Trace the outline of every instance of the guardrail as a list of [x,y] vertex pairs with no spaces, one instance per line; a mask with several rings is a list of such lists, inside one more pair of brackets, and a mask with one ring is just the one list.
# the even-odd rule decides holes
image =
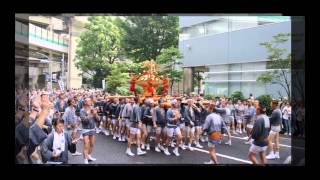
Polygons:
[[63,36],[34,25],[32,24],[26,25],[17,21],[15,21],[15,33],[26,37],[31,37],[44,41],[57,45],[65,47],[69,47],[68,46],[69,41],[68,38],[64,37]]

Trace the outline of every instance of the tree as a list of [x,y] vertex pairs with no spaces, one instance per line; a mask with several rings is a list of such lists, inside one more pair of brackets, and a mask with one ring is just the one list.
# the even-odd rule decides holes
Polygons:
[[204,99],[208,100],[212,100],[216,97],[212,94],[206,94],[204,97]]
[[[285,48],[282,48],[278,46],[283,43],[287,42],[290,37],[290,33],[286,34],[277,34],[272,37],[274,38],[272,41],[260,43],[260,45],[264,46],[267,50],[269,54],[267,58],[268,59],[270,63],[268,68],[275,69],[274,71],[260,74],[257,78],[257,81],[267,84],[277,84],[281,86],[285,91],[287,95],[288,99],[290,99],[291,91],[290,92],[291,83],[290,79],[289,79],[291,71],[291,53],[287,53]],[[282,96],[280,93],[279,91],[279,95]]]
[[230,97],[232,98],[230,99],[236,100],[236,99],[240,100],[244,100],[245,98],[242,92],[240,91],[236,91],[232,93]]
[[106,76],[110,74],[111,70],[111,66],[115,61],[121,57],[121,48],[120,44],[122,35],[122,30],[118,27],[121,21],[121,19],[117,17],[95,16],[92,16],[88,18],[88,23],[84,25],[87,30],[81,33],[79,42],[77,47],[76,54],[76,66],[84,72],[90,74],[93,78],[93,85],[96,87],[102,87],[102,81]]
[[117,93],[122,95],[126,95],[130,94],[129,89],[128,90],[129,86],[128,80],[129,78],[129,73],[125,72],[124,70],[124,66],[120,63],[116,64],[114,64],[112,68],[111,73],[106,79],[107,85],[107,92],[114,94]]
[[127,55],[132,58],[134,62],[139,62],[152,59],[156,60],[159,55],[161,54],[162,50],[171,47],[178,47],[179,28],[178,23],[178,16],[130,16],[122,23],[122,27],[124,31],[124,35],[123,39],[122,44]]
[[272,111],[271,104],[272,99],[270,95],[262,95],[256,98],[256,99],[264,105],[265,108],[266,106],[266,113],[267,115],[271,115]]
[[172,47],[163,50],[163,51],[157,58],[156,62],[160,64],[163,66],[160,71],[159,74],[164,75],[170,78],[170,83],[171,95],[173,92],[173,85],[175,82],[179,82],[182,80],[183,74],[183,70],[178,69],[178,67],[177,66],[182,64],[179,59],[180,59],[183,57],[178,48],[172,46]]
[[204,79],[202,75],[203,74],[199,74],[204,72],[202,71],[195,71],[193,74],[193,83],[194,81],[193,85],[193,89],[194,87],[198,87],[198,94],[200,94],[200,92],[201,80],[202,80]]
[[127,66],[128,71],[130,75],[135,75],[141,73],[142,73],[144,72],[142,71],[147,69],[142,67],[143,65],[143,63],[128,63]]

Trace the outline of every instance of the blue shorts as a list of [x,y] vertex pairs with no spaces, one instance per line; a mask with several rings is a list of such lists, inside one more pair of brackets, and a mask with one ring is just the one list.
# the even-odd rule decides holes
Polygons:
[[214,140],[210,138],[208,138],[208,147],[213,147],[214,149],[215,145],[217,145],[219,142],[219,140]]
[[91,136],[95,134],[95,131],[90,131],[85,133],[81,134],[84,136]]
[[112,123],[113,124],[117,125],[118,123],[118,119],[114,118],[111,119]]

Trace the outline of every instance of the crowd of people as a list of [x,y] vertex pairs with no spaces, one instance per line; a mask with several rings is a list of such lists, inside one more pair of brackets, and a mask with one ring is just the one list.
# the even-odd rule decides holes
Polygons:
[[[56,89],[52,94],[42,90],[29,91],[20,89],[16,91],[15,142],[16,163],[36,164],[49,163],[53,164],[68,163],[68,150],[75,156],[83,156],[84,165],[96,160],[92,155],[95,145],[95,134],[102,133],[107,136],[112,136],[113,140],[127,143],[127,148],[125,152],[128,156],[145,155],[151,150],[170,156],[172,154],[180,156],[179,150],[187,150],[192,151],[196,148],[204,148],[199,142],[207,142],[210,154],[210,160],[205,164],[218,164],[215,146],[222,143],[232,146],[231,134],[247,134],[247,139],[245,143],[250,145],[248,158],[255,164],[266,164],[268,159],[275,159],[280,158],[279,149],[279,133],[282,128],[286,130],[287,135],[291,135],[294,129],[291,125],[291,107],[287,100],[280,103],[276,100],[272,101],[272,113],[269,118],[266,114],[266,107],[253,97],[243,101],[224,98],[205,100],[200,95],[182,95],[178,97],[162,98],[156,101],[151,98],[142,99],[138,97],[110,95],[99,89],[74,89],[63,92]],[[83,152],[78,152],[75,145],[83,141]],[[299,125],[299,132],[304,132],[303,126]],[[136,154],[131,151],[134,145],[137,149]],[[151,140],[155,141],[155,145],[151,147]],[[173,147],[173,151],[169,152],[169,146]],[[260,161],[256,160],[256,155],[260,156]],[[78,131],[82,133],[77,137]],[[301,123],[303,119],[297,119]],[[226,140],[223,135],[227,136]],[[268,150],[269,154],[265,155]]]

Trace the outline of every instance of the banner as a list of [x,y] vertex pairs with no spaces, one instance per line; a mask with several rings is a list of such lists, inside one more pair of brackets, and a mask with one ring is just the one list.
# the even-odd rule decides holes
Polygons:
[[51,95],[53,91],[52,91],[51,87],[51,83],[49,81],[47,84],[47,90]]
[[105,80],[102,80],[102,89],[105,90]]
[[58,83],[61,91],[64,91],[64,84],[62,80],[59,80]]

